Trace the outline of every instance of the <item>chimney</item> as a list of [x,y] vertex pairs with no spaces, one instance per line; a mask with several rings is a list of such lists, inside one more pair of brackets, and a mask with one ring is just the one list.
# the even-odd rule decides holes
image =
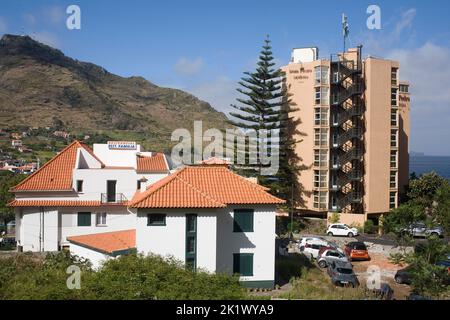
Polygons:
[[146,191],[148,184],[148,179],[147,179],[144,177],[143,176],[140,180],[140,191],[141,193]]

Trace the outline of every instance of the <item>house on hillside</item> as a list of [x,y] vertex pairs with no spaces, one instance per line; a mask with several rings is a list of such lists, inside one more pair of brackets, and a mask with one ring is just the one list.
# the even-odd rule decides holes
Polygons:
[[120,141],[94,145],[92,149],[79,141],[75,141],[13,189],[15,198],[9,205],[16,209],[16,235],[19,248],[24,251],[53,251],[68,249],[74,254],[90,259],[95,267],[101,266],[102,261],[133,251],[147,254],[151,253],[175,257],[195,269],[199,268],[212,272],[240,273],[243,284],[255,287],[273,287],[275,262],[275,214],[277,207],[283,201],[269,194],[265,188],[230,171],[227,164],[202,164],[170,170],[165,154],[141,151],[141,146],[133,142]]

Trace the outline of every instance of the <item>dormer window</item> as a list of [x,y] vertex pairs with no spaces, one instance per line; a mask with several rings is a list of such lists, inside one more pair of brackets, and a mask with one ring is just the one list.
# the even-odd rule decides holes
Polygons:
[[79,192],[83,192],[83,180],[77,180],[76,183],[76,191]]

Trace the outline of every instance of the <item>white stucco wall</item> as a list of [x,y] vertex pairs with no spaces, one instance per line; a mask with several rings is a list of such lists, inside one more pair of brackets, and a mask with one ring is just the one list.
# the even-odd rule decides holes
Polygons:
[[93,144],[93,150],[94,154],[107,166],[117,166],[136,167],[136,153],[141,151],[141,147],[138,143],[135,150],[113,150],[109,149],[108,144]]
[[17,230],[16,233],[18,244],[22,246],[24,251],[58,251],[58,212],[53,208],[44,208],[44,217],[42,220],[42,214],[39,208],[25,208],[16,210],[16,223],[19,222],[16,226]]
[[[18,222],[16,228],[16,235],[18,244],[23,246],[23,251],[57,251],[60,245],[68,245],[66,238],[72,236],[107,232],[124,230],[135,229],[136,225],[136,216],[135,211],[129,210],[125,207],[121,207],[103,206],[105,207],[85,208],[44,208],[44,220],[42,224],[40,208],[16,208],[16,221]],[[77,226],[77,220],[78,212],[91,212],[91,226]],[[96,226],[96,212],[107,212],[106,226]],[[44,239],[40,244],[40,237]]]
[[[137,251],[146,254],[152,253],[164,256],[172,256],[185,263],[186,229],[186,214],[197,214],[197,267],[211,272],[215,272],[216,260],[216,229],[216,215],[215,211],[199,210],[198,211],[190,209],[182,210],[149,210],[139,210],[137,217],[136,236]],[[147,213],[160,213],[167,214],[166,219],[166,226],[147,226]]]
[[72,243],[71,245],[70,243],[70,250],[71,254],[87,259],[92,263],[92,268],[97,269],[101,266],[103,262],[109,259],[113,259],[114,258],[110,256],[97,251],[92,250]]
[[[275,270],[275,206],[233,206],[225,209],[218,215],[217,224],[217,272],[233,273],[233,253],[253,253],[253,277],[241,277],[240,280],[245,281],[265,281],[274,280]],[[233,221],[234,209],[254,209],[254,232],[237,233],[233,232]]]

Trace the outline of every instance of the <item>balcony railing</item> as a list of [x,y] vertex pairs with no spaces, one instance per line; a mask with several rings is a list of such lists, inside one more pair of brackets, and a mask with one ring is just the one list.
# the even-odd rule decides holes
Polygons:
[[112,204],[118,204],[125,203],[127,200],[123,193],[102,193],[101,196],[101,203]]

